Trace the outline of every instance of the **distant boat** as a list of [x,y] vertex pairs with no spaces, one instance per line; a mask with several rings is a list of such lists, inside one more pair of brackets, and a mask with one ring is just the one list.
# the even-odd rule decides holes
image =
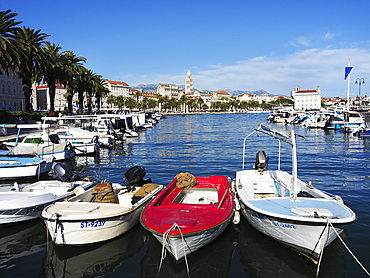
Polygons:
[[89,181],[78,180],[77,176],[72,172],[63,164],[57,164],[55,165],[54,169],[56,173],[60,173],[61,180],[42,180],[23,187],[21,188],[16,182],[13,188],[8,191],[4,191],[0,192],[0,224],[12,224],[37,218],[39,217],[44,207],[57,201],[69,198],[86,190],[93,186],[93,183]]
[[149,203],[142,213],[141,222],[142,226],[153,234],[156,239],[173,255],[176,260],[180,260],[212,241],[226,229],[233,217],[234,213],[234,201],[228,178],[223,176],[212,176],[208,177],[197,177],[196,180],[198,184],[189,188],[182,188],[177,186],[177,177],[167,186],[165,190]]
[[44,175],[48,174],[52,167],[54,160],[51,156],[43,158],[39,157],[24,157],[10,156],[12,157],[4,156],[0,156],[0,180],[18,180],[24,178],[32,178],[37,179]]
[[[260,123],[257,129],[244,138],[243,159],[243,169],[237,172],[233,185],[237,193],[243,215],[258,231],[295,250],[304,255],[316,264],[325,247],[333,241],[344,229],[348,225],[356,221],[356,214],[344,204],[340,196],[330,196],[326,193],[314,187],[309,183],[305,183],[297,178],[297,165],[295,135],[293,129],[289,135],[285,132],[276,130],[266,125]],[[256,156],[256,161],[254,169],[244,170],[245,148],[246,141],[254,133],[269,135],[279,140],[279,165],[277,170],[268,170],[268,158],[263,151],[259,151]],[[292,174],[280,170],[280,141],[290,144],[292,148]]]
[[362,137],[370,137],[370,112],[366,112],[368,113],[363,113],[364,121],[359,127],[352,130],[352,133],[355,135]]

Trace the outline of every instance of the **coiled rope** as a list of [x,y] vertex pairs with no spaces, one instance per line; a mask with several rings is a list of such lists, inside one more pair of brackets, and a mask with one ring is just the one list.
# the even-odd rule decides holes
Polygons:
[[186,253],[185,249],[186,247],[183,235],[181,230],[178,224],[176,223],[175,223],[163,234],[162,251],[161,259],[160,263],[156,278],[157,276],[158,278],[161,269],[162,263],[164,259],[166,256],[166,247],[165,249],[166,239],[167,239],[170,232],[176,228],[180,231],[181,236],[183,245],[184,255],[185,262],[187,270],[187,274],[189,278],[190,278],[190,274],[187,260]]

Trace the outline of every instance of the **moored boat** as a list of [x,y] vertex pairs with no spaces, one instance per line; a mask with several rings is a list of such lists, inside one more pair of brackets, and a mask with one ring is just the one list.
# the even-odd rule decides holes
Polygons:
[[[299,252],[315,263],[317,263],[325,247],[333,241],[344,229],[347,225],[353,223],[356,219],[355,213],[345,205],[339,196],[332,196],[314,187],[309,183],[303,182],[297,178],[297,162],[295,136],[293,129],[290,134],[279,131],[260,123],[257,129],[244,139],[243,158],[243,170],[237,171],[233,186],[237,193],[243,215],[258,231]],[[280,147],[279,151],[279,165],[277,170],[267,170],[268,162],[265,152],[261,151],[257,153],[255,166],[253,170],[244,170],[245,148],[246,140],[254,133],[266,134],[292,145],[292,174],[280,170]]]
[[34,219],[39,217],[44,207],[59,200],[67,199],[86,190],[93,186],[93,183],[89,181],[79,180],[78,176],[68,170],[64,164],[59,164],[59,163],[54,166],[54,172],[59,173],[62,180],[42,180],[25,186],[21,188],[17,183],[8,191],[4,191],[0,192],[0,224],[11,224]]
[[[144,228],[151,232],[158,241],[162,243],[167,250],[171,253],[176,260],[180,260],[212,241],[220,234],[224,231],[232,219],[234,214],[234,201],[230,186],[229,179],[223,176],[195,177],[195,185],[184,188],[179,183],[183,176],[179,174],[157,197],[150,202],[144,210],[140,219]],[[188,173],[181,173],[187,175],[191,175]]]
[[54,161],[54,157],[50,156],[44,158],[38,157],[31,157],[9,156],[0,156],[0,180],[15,180],[23,178],[39,178],[43,175],[47,175],[51,169]]
[[[45,208],[41,215],[44,220],[53,241],[58,245],[82,245],[95,243],[105,241],[119,236],[125,233],[135,226],[139,221],[140,214],[145,206],[155,195],[159,193],[163,186],[143,182],[143,178],[145,174],[145,169],[136,165],[125,173],[127,185],[121,185],[117,183],[108,183],[104,182],[66,202],[58,202]],[[140,185],[144,184],[142,187],[138,186],[134,186],[134,184]]]

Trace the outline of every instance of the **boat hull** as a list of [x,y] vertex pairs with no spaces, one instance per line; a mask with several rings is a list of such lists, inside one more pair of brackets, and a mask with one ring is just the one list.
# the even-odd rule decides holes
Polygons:
[[25,192],[0,192],[0,224],[11,224],[31,220],[39,217],[44,208],[53,203],[59,201],[75,196],[74,191],[68,190],[78,185],[86,189],[90,188],[93,184],[92,182],[82,181],[73,183],[56,181],[39,181],[24,188]]
[[[51,158],[47,160],[40,160],[29,158],[30,162],[22,163],[17,163],[17,158],[12,159],[10,158],[4,158],[0,159],[1,163],[0,164],[0,180],[7,180],[23,178],[37,178],[48,173],[51,169],[53,164],[53,159]],[[26,159],[28,158],[23,158]]]
[[125,214],[114,216],[116,217],[98,217],[94,219],[86,220],[82,218],[78,220],[74,221],[63,220],[63,218],[50,220],[45,220],[49,232],[53,241],[58,245],[82,245],[100,242],[115,238],[127,232],[135,226],[139,222],[139,218],[142,211],[143,207],[140,208]]
[[[83,245],[106,241],[119,236],[127,232],[135,226],[138,222],[143,209],[150,201],[163,187],[159,186],[153,190],[134,204],[131,203],[133,196],[133,192],[118,194],[119,203],[103,203],[84,201],[77,199],[70,202],[59,202],[45,208],[41,215],[44,220],[52,240],[58,245]],[[86,192],[87,196],[92,196],[90,191]],[[92,199],[89,197],[85,197],[81,195],[83,199]]]
[[[170,236],[165,237],[165,247],[173,256],[177,261],[181,260],[185,257],[195,252],[202,247],[208,244],[220,235],[227,227],[231,221],[232,217],[229,218],[229,219],[220,225],[192,234],[184,234],[183,237],[179,236]],[[159,235],[153,232],[154,237],[162,244],[164,243],[163,234]]]
[[[285,245],[293,249],[316,263],[322,250],[334,240],[337,236],[334,230],[330,227],[327,228],[327,222],[320,223],[316,223],[300,221],[294,221],[262,214],[250,208],[241,202],[241,210],[242,214],[252,226],[260,232]],[[342,224],[343,225],[334,225],[335,230],[339,234],[343,231],[346,225]]]
[[199,177],[195,178],[198,184],[192,186],[188,188],[177,187],[177,177],[167,186],[165,191],[161,192],[144,210],[140,219],[142,226],[152,233],[164,246],[173,256],[176,260],[180,260],[209,243],[224,231],[229,224],[234,214],[234,199],[231,190],[228,178],[221,176],[211,176],[209,177]]

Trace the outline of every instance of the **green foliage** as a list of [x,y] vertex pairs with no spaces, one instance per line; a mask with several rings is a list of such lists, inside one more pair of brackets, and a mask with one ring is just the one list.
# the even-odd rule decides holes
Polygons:
[[35,112],[17,111],[15,111],[14,114],[19,121],[29,120],[40,121],[41,121],[41,118],[46,115],[49,115],[49,112],[45,112],[41,113]]
[[0,124],[13,124],[18,123],[18,120],[10,111],[6,110],[2,110],[4,109],[0,110]]

